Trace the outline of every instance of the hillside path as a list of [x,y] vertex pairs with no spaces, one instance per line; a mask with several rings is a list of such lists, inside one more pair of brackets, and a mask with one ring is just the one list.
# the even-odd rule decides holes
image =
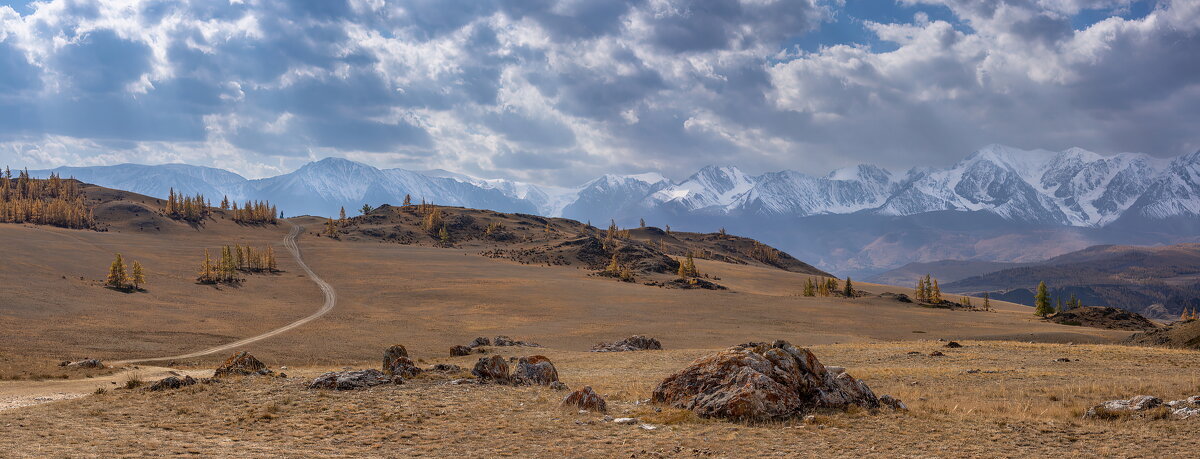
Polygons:
[[[130,378],[135,376],[146,381],[151,381],[171,375],[190,375],[194,377],[211,376],[212,370],[177,370],[165,367],[151,366],[135,366],[109,375],[86,379],[70,380],[18,381],[0,383],[0,411],[44,403],[81,397],[91,393],[100,388],[116,388]],[[283,240],[283,244],[306,274],[323,291],[324,301],[322,307],[310,315],[283,326],[258,335],[221,345],[189,353],[167,356],[139,358],[105,362],[110,366],[125,366],[142,362],[179,360],[193,358],[235,349],[291,330],[323,316],[335,307],[337,298],[335,290],[317,275],[304,261],[295,239],[303,231],[303,227],[289,222],[293,227]]]

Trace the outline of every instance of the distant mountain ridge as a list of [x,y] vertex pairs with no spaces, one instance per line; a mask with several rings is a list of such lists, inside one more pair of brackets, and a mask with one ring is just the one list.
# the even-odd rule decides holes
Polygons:
[[[354,215],[362,205],[400,204],[405,196],[440,204],[602,222],[612,219],[627,227],[644,218],[652,225],[713,232],[722,225],[811,259],[823,259],[822,269],[871,275],[909,262],[984,256],[986,261],[1029,261],[1031,255],[1009,256],[1021,248],[1013,237],[1008,243],[996,229],[1004,226],[1009,232],[1050,231],[1072,244],[1042,255],[1041,259],[1099,243],[1172,243],[1200,228],[1200,152],[1163,160],[1134,152],[1105,156],[1077,148],[1056,152],[989,145],[947,168],[914,168],[901,176],[872,165],[852,166],[819,177],[789,170],[750,175],[733,166],[706,166],[678,183],[656,173],[603,176],[574,187],[547,186],[502,179],[482,179],[443,170],[421,171],[382,169],[340,158],[325,158],[280,176],[251,180],[221,169],[175,164],[152,166],[130,164],[92,167],[66,167],[32,172],[38,177],[54,172],[90,183],[163,198],[170,187],[185,193],[202,193],[215,200],[224,195],[236,200],[270,200],[288,215],[336,215],[341,206]],[[854,246],[846,246],[847,228],[856,233]],[[920,249],[906,259],[896,250]],[[946,224],[959,228],[955,234],[944,233]],[[1003,225],[974,215],[999,217]],[[1169,225],[1172,237],[1157,236]],[[951,218],[950,214],[972,215],[968,219]],[[781,228],[792,224],[804,232]]]

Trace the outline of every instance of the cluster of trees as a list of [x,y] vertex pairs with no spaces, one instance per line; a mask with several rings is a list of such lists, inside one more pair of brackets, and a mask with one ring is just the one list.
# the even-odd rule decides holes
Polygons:
[[606,267],[600,274],[611,277],[615,277],[625,282],[633,282],[635,279],[635,275],[631,269],[620,265],[617,254],[614,253],[609,264]]
[[232,218],[235,222],[247,224],[276,224],[280,214],[275,206],[266,201],[247,201],[240,209],[235,201],[231,205],[225,199],[222,203],[222,209],[231,210],[233,215]]
[[1186,308],[1182,312],[1179,320],[1182,321],[1196,320],[1200,317],[1194,308],[1190,310]]
[[234,246],[223,246],[220,260],[214,261],[206,248],[204,252],[204,256],[197,280],[202,283],[208,284],[225,283],[235,283],[240,281],[239,272],[253,273],[270,272],[279,272],[273,247],[269,246],[262,249],[235,244]]
[[139,291],[146,282],[145,274],[141,264],[137,261],[133,261],[131,269],[127,271],[122,255],[117,253],[114,260],[110,266],[110,270],[106,279],[105,286],[115,289],[130,291]]
[[780,259],[778,250],[764,244],[755,241],[754,245],[749,252],[750,257],[763,263],[774,266],[778,264]]
[[618,227],[614,220],[610,220],[610,224],[605,235],[605,245],[611,247],[616,239],[629,239],[631,235],[629,230],[623,230]]
[[916,301],[921,303],[938,304],[942,303],[943,299],[939,284],[937,279],[933,279],[929,273],[926,276],[920,279],[914,293]]
[[679,260],[679,267],[677,271],[678,277],[686,279],[687,278],[695,278],[701,275],[694,262],[693,254],[690,252],[686,254],[685,259]]
[[73,180],[63,180],[56,174],[52,174],[49,179],[32,179],[27,171],[21,171],[14,180],[11,169],[6,168],[0,179],[0,222],[9,223],[31,223],[79,229],[93,227],[95,223],[91,209],[86,205],[78,187],[78,182]]
[[1043,280],[1038,286],[1035,295],[1035,309],[1034,313],[1039,316],[1044,317],[1083,306],[1082,302],[1073,294],[1065,303],[1060,297],[1057,301],[1057,309],[1054,305],[1054,301],[1049,293],[1049,289]]
[[828,278],[822,277],[814,279],[810,277],[806,279],[803,289],[803,296],[810,297],[820,296],[825,297],[840,294],[847,297],[854,297],[855,295],[851,279],[848,277],[844,288],[837,278]]
[[163,211],[166,216],[170,218],[192,222],[199,222],[208,217],[210,213],[211,205],[202,194],[197,194],[193,196],[186,196],[181,193],[175,193],[172,187],[169,191],[169,196]]

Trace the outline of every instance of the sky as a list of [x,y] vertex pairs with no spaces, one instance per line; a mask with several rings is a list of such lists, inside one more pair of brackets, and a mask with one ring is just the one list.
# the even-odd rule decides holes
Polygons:
[[604,173],[661,172],[677,180],[708,164],[736,165],[751,173],[788,169],[815,174],[862,162],[897,169],[951,164],[988,143],[1056,150],[1077,146],[1104,154],[1131,151],[1171,158],[1200,148],[1200,2],[1193,0],[1132,1],[1128,0],[417,0],[94,0],[0,1],[0,164],[33,168],[134,163],[185,163],[225,168],[252,178],[286,173],[309,161],[335,155],[381,167],[449,170],[486,178],[508,178],[550,185],[574,185]]

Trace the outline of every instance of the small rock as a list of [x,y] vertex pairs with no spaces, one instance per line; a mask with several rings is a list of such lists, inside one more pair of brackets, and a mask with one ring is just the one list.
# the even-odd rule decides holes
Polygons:
[[1092,407],[1088,409],[1084,416],[1086,418],[1094,418],[1109,419],[1127,415],[1135,414],[1158,407],[1163,405],[1162,400],[1152,396],[1146,395],[1139,395],[1127,400],[1111,400]]
[[178,389],[182,387],[188,386],[198,383],[195,379],[190,376],[185,376],[182,378],[175,376],[171,376],[160,380],[147,388],[148,391],[160,391],[170,389]]
[[586,386],[567,395],[562,402],[562,406],[566,408],[574,408],[594,412],[603,413],[607,412],[606,401],[589,386]]
[[466,346],[458,345],[454,345],[450,350],[450,356],[464,356],[472,354],[472,348]]
[[555,381],[549,384],[549,388],[553,390],[560,391],[564,391],[570,388],[565,384],[560,381]]
[[1055,362],[1069,362],[1073,361],[1069,358],[1065,358],[1058,358],[1053,361]]
[[951,341],[944,345],[945,348],[959,348],[963,347],[961,344],[954,341]]
[[907,406],[901,401],[887,394],[885,394],[879,397],[879,401],[881,406],[889,407],[895,410],[900,411],[907,411]]
[[552,362],[544,356],[537,355],[520,358],[514,371],[512,376],[515,383],[527,385],[549,385],[554,382],[558,382],[558,374]]
[[617,424],[626,425],[631,425],[636,423],[639,421],[635,418],[627,417],[621,417],[613,419],[613,423]]
[[463,368],[457,365],[441,363],[432,366],[427,370],[432,372],[451,373],[461,372]]
[[73,362],[69,362],[65,361],[59,364],[60,366],[76,368],[88,368],[86,369],[104,368],[103,364],[100,360],[91,358],[85,358],[81,360]]
[[392,361],[390,366],[384,368],[384,373],[386,374],[399,376],[403,378],[411,378],[416,376],[422,372],[422,369],[417,366],[414,362],[407,357],[403,356],[398,356]]
[[463,378],[465,379],[456,379],[449,382],[449,384],[454,385],[473,384],[476,382],[473,380]]
[[385,373],[389,373],[396,360],[401,357],[408,358],[409,356],[405,346],[398,344],[390,346],[386,349],[383,355],[381,369]]
[[656,430],[658,427],[648,424],[642,424],[641,423],[640,428],[644,430]]
[[308,387],[312,389],[352,390],[361,389],[387,384],[400,384],[404,382],[400,376],[388,375],[376,369],[367,369],[356,371],[328,372],[320,375],[311,382]]
[[932,357],[937,357],[944,356],[945,354],[939,351],[935,351],[931,353],[928,355]]
[[906,355],[921,355],[922,353],[918,351],[910,351],[906,353],[908,354]]
[[473,348],[483,346],[490,346],[491,344],[490,340],[485,337],[476,337],[467,347]]
[[600,343],[594,346],[591,350],[593,352],[620,352],[646,350],[662,350],[661,343],[656,339],[647,337],[640,335],[632,335],[634,336],[610,343]]

